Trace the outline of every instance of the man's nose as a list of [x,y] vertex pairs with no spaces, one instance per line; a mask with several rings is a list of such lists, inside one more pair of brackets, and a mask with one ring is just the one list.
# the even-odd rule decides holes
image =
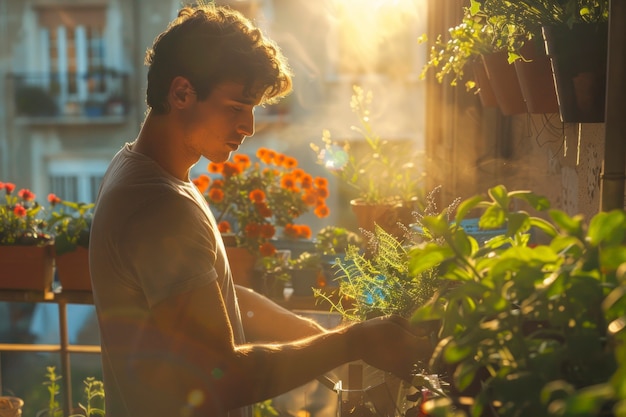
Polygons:
[[239,133],[245,136],[250,137],[254,135],[255,127],[255,122],[254,111],[250,111],[245,114],[240,121],[238,128]]

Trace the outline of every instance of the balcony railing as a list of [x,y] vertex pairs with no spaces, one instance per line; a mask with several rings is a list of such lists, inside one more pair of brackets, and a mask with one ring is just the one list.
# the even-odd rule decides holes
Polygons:
[[8,79],[10,95],[13,99],[11,103],[7,103],[13,110],[12,114],[20,121],[27,124],[48,123],[66,123],[119,122],[124,121],[129,110],[128,75],[111,69],[101,69],[83,73],[9,74]]

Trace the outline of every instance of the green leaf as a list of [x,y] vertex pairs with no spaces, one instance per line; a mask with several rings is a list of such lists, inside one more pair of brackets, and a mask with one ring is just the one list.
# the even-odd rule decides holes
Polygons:
[[554,237],[557,235],[557,231],[553,225],[547,221],[541,218],[537,217],[530,217],[530,225],[537,228],[545,233],[550,237]]
[[509,214],[507,226],[507,236],[512,236],[518,233],[523,233],[527,231],[530,227],[530,220],[528,214],[520,211]]
[[521,199],[531,205],[535,210],[542,211],[547,209],[550,207],[550,203],[548,199],[544,197],[529,191],[514,191],[509,193],[509,197]]
[[480,367],[475,363],[467,362],[463,362],[456,368],[454,377],[459,390],[462,391],[469,387],[474,380],[477,371]]
[[490,205],[485,211],[479,220],[479,227],[486,229],[494,229],[502,227],[506,220],[506,215],[504,210],[500,206],[494,205]]
[[589,224],[588,237],[592,245],[597,246],[602,242],[606,242],[610,244],[616,244],[622,242],[624,238],[624,232],[626,221],[626,215],[624,210],[615,210],[610,212],[601,212],[594,216]]
[[467,214],[481,202],[485,200],[481,195],[477,195],[462,202],[459,205],[456,212],[455,221],[459,225],[463,219],[467,216]]
[[508,193],[506,188],[502,184],[492,188],[488,190],[488,195],[504,210],[508,210],[510,201]]
[[447,363],[458,363],[462,361],[468,357],[472,354],[473,350],[471,346],[460,346],[455,340],[451,340],[446,346],[444,350],[444,358]]
[[553,219],[557,226],[569,234],[575,236],[582,236],[583,231],[582,230],[583,217],[579,215],[571,217],[565,212],[561,210],[554,209],[549,211],[549,216]]
[[453,251],[448,247],[443,247],[433,243],[429,244],[422,248],[414,248],[409,251],[409,270],[412,275],[417,275],[427,271],[439,265],[444,261],[454,255]]

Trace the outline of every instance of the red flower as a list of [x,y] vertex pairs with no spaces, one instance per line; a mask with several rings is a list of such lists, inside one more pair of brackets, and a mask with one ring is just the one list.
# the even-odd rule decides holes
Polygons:
[[227,221],[222,221],[218,223],[218,229],[220,233],[227,233],[231,232],[231,226],[229,222]]
[[13,210],[14,214],[19,217],[25,217],[27,213],[26,209],[20,204],[16,204]]
[[233,163],[228,162],[224,162],[222,172],[225,177],[229,177],[237,175],[242,172],[242,171],[241,167]]
[[262,202],[258,203],[254,203],[255,209],[260,216],[264,218],[270,218],[273,214],[272,210],[271,210],[265,202]]
[[262,256],[267,257],[274,256],[276,252],[276,248],[270,243],[266,242],[259,246],[259,251],[261,255]]
[[307,225],[300,225],[298,226],[297,227],[297,237],[305,239],[310,239],[312,236],[312,232],[309,226]]
[[59,197],[52,193],[51,192],[48,196],[48,202],[53,206],[60,203],[62,201]]
[[255,223],[249,223],[245,228],[245,232],[247,237],[251,238],[255,238],[259,237],[261,232],[261,228],[259,224]]
[[18,196],[25,201],[34,201],[36,196],[35,195],[35,194],[28,189],[22,189],[18,192]]
[[6,193],[7,194],[11,194],[14,190],[16,186],[12,183],[5,183],[4,186]]
[[275,229],[273,225],[269,224],[262,224],[260,232],[260,236],[265,239],[269,239],[273,237],[275,234]]

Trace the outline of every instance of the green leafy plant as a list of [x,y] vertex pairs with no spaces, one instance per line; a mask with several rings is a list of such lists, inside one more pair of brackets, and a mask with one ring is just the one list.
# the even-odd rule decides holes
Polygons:
[[372,92],[354,85],[350,106],[359,121],[359,127],[353,126],[353,130],[358,132],[364,137],[364,149],[359,149],[354,145],[359,142],[344,141],[340,142],[332,140],[330,131],[324,130],[322,134],[322,147],[312,142],[310,146],[315,153],[319,164],[324,166],[329,172],[355,191],[358,197],[366,203],[404,203],[414,201],[424,193],[422,185],[425,175],[420,163],[422,154],[409,144],[381,138],[374,130],[370,120],[370,109],[373,98]]
[[360,235],[343,227],[331,225],[323,228],[318,232],[315,238],[315,248],[318,253],[322,255],[335,255],[345,253],[349,245],[358,246],[362,245],[362,239]]
[[48,229],[55,238],[55,251],[57,255],[72,251],[78,246],[88,248],[89,244],[90,229],[93,216],[94,203],[90,203],[74,202],[62,200],[54,194],[49,194],[48,200],[52,208],[48,217],[47,224]]
[[[83,380],[84,386],[83,396],[86,404],[78,403],[78,407],[82,410],[82,413],[69,415],[68,417],[87,417],[98,416],[105,417],[104,403],[105,393],[103,383],[93,377],[88,377]],[[47,366],[45,375],[46,379],[42,384],[47,387],[49,396],[48,407],[37,413],[37,417],[63,417],[63,411],[60,407],[57,397],[60,391],[60,386],[58,382],[63,377],[56,373],[56,367],[52,366]]]
[[[440,323],[437,348],[431,362],[431,368],[443,363],[451,369],[449,396],[427,402],[426,411],[429,415],[452,416],[464,407],[472,416],[489,415],[505,416],[596,415],[610,409],[623,394],[625,368],[619,342],[624,340],[626,248],[626,213],[622,210],[599,213],[586,225],[582,216],[571,216],[559,210],[549,210],[549,201],[529,191],[508,191],[502,185],[490,189],[487,196],[477,196],[461,202],[451,223],[446,212],[421,218],[422,224],[437,241],[413,247],[408,252],[409,273],[416,275],[437,268],[441,284],[439,297],[415,311],[413,322],[435,321]],[[485,229],[506,227],[506,232],[480,244],[459,225],[469,212],[478,209],[483,211],[478,224]],[[532,235],[546,243],[540,244],[531,240]],[[545,215],[530,215],[529,209]]]
[[4,201],[0,200],[0,245],[44,245],[53,242],[53,237],[46,232],[46,225],[44,220],[42,207],[36,200],[36,195],[28,189],[21,189],[15,193],[16,186],[12,183],[8,183],[0,182],[0,193],[4,194]]

